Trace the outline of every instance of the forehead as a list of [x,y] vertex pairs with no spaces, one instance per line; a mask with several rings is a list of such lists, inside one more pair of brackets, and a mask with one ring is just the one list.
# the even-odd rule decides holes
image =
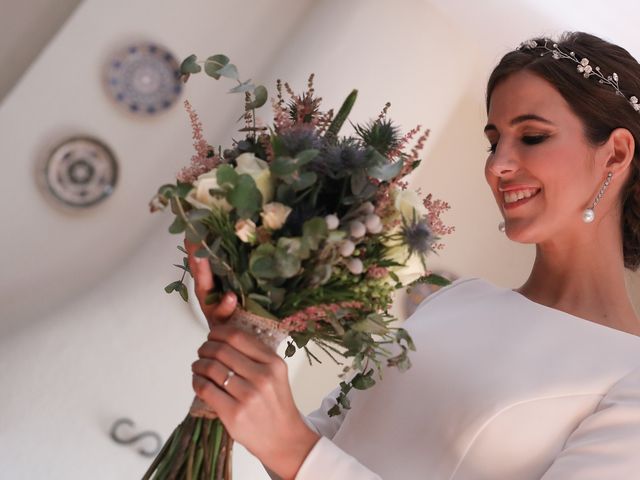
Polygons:
[[554,121],[570,120],[573,115],[568,104],[557,90],[548,82],[542,78],[528,71],[521,71],[510,75],[497,84],[492,93],[488,114],[489,123],[498,123],[502,121],[508,121],[512,118],[525,114],[536,114]]

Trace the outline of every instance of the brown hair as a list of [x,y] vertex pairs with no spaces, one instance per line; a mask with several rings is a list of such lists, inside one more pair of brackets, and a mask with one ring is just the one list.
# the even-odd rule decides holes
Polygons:
[[492,93],[497,84],[513,73],[524,70],[534,73],[554,86],[567,102],[573,111],[582,121],[586,138],[592,145],[601,145],[607,140],[614,129],[622,127],[628,129],[634,137],[636,146],[628,180],[621,192],[622,209],[621,222],[624,264],[626,268],[636,271],[640,265],[640,113],[635,111],[627,100],[633,95],[640,97],[640,64],[625,49],[595,36],[582,32],[566,32],[557,41],[547,38],[533,38],[539,46],[546,42],[550,48],[555,42],[563,52],[575,52],[577,60],[587,57],[592,66],[599,66],[604,76],[618,73],[620,90],[627,98],[617,94],[612,86],[599,83],[596,76],[585,79],[577,70],[577,63],[567,59],[554,60],[551,54],[539,55],[546,51],[542,48],[516,50],[505,54],[491,74],[486,88],[486,107],[488,111]]

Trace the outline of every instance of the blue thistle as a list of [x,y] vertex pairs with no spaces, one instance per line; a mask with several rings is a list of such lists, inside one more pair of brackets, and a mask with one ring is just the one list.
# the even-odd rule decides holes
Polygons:
[[279,132],[278,136],[281,144],[291,157],[296,156],[299,152],[310,149],[320,149],[323,145],[323,140],[313,129],[306,127],[294,127]]
[[436,238],[426,220],[422,220],[416,221],[415,218],[411,223],[403,222],[401,234],[409,250],[409,255],[416,253],[424,257],[431,249],[431,248]]

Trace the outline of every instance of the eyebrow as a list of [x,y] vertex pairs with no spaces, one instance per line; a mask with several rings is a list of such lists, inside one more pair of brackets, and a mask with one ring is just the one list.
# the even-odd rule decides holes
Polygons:
[[[532,114],[524,114],[516,117],[511,120],[509,124],[510,126],[514,126],[518,124],[529,120],[533,120],[552,125],[554,125],[553,122],[538,115]],[[489,130],[497,131],[497,127],[493,124],[487,124],[484,129],[485,134]]]

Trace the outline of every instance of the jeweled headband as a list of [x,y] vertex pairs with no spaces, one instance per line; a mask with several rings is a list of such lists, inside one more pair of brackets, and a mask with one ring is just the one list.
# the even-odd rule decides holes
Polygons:
[[605,84],[614,88],[616,93],[626,99],[636,112],[640,112],[640,105],[636,96],[632,96],[628,98],[620,91],[618,80],[618,76],[616,72],[606,76],[601,73],[599,65],[592,67],[587,57],[577,58],[575,52],[571,51],[567,54],[558,47],[557,43],[553,43],[551,49],[548,45],[549,41],[545,40],[544,44],[540,44],[534,40],[528,40],[520,44],[516,49],[519,50],[526,50],[543,49],[544,51],[540,53],[540,57],[550,53],[554,59],[569,59],[577,64],[577,71],[582,74],[585,79],[591,76],[597,77],[600,84]]

